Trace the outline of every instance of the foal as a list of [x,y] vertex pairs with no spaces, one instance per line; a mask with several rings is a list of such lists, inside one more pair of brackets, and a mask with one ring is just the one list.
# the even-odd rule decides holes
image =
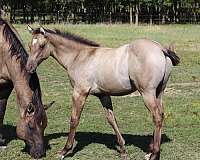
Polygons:
[[143,97],[145,105],[152,114],[155,127],[154,135],[150,147],[149,152],[145,157],[146,159],[151,160],[159,159],[160,153],[161,130],[163,122],[163,113],[162,96],[171,71],[172,65],[176,65],[179,63],[179,59],[173,51],[162,47],[159,43],[145,39],[140,39],[128,44],[122,46],[118,48],[104,48],[93,42],[68,33],[64,33],[57,30],[54,31],[45,29],[41,27],[35,30],[28,26],[29,31],[32,33],[32,42],[30,46],[31,52],[26,67],[29,72],[33,72],[39,64],[50,56],[54,57],[67,71],[73,90],[72,100],[73,104],[70,126],[70,130],[66,144],[59,154],[63,159],[72,150],[76,129],[79,123],[81,113],[86,99],[88,95],[94,95],[98,97],[104,107],[108,121],[116,133],[117,139],[120,146],[120,152],[122,157],[126,156],[125,142],[118,128],[114,114],[111,100],[111,96],[119,96],[128,94],[138,90]]
[[19,121],[17,124],[16,131],[19,138],[24,140],[26,144],[29,148],[31,156],[34,158],[38,158],[45,154],[44,142],[43,138],[44,132],[45,127],[46,129],[47,121],[46,113],[42,103],[40,86],[38,77],[36,73],[31,74],[26,71],[25,68],[28,56],[20,41],[16,31],[12,26],[2,19],[0,17],[0,127],[2,131],[2,129],[4,116],[8,98],[14,87],[16,93],[17,101],[19,106],[20,112],[20,116]]

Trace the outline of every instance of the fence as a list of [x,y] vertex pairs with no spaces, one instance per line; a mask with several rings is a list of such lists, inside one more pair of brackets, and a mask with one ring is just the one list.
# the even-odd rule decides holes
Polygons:
[[[9,16],[12,23],[32,23],[36,22],[41,24],[58,23],[67,23],[78,24],[83,23],[87,24],[102,23],[130,23],[130,13],[128,12],[122,12],[113,14],[111,13],[98,13],[94,12],[84,13],[67,13],[58,11],[57,13],[39,13],[33,12],[24,14],[24,13],[20,11],[16,11],[14,15],[7,15]],[[195,16],[191,14],[187,14],[180,16],[175,16],[177,17],[157,14],[151,15],[147,15],[140,13],[138,19],[139,19],[139,23],[150,24],[165,24],[176,23],[183,24],[187,23],[196,24],[200,24],[200,14],[195,15]],[[133,24],[135,20],[135,15],[131,15],[132,18]]]

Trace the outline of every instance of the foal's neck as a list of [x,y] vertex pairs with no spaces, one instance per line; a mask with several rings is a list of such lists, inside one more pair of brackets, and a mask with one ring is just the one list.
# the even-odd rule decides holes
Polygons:
[[76,58],[84,49],[89,47],[89,46],[82,44],[79,43],[72,40],[70,40],[60,37],[58,39],[58,36],[52,36],[50,41],[53,45],[54,49],[52,50],[54,50],[51,55],[53,57],[57,60],[59,64],[61,64],[64,68],[68,70],[72,65],[76,59]]

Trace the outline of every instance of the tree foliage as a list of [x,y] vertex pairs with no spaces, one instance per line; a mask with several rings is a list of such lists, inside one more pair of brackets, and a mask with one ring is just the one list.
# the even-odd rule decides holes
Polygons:
[[138,24],[139,23],[198,23],[200,20],[200,0],[95,0],[97,1],[89,0],[4,0],[3,3],[0,1],[1,8],[6,12],[12,22],[27,23],[33,22],[37,21],[45,23],[59,22],[80,23],[134,23]]

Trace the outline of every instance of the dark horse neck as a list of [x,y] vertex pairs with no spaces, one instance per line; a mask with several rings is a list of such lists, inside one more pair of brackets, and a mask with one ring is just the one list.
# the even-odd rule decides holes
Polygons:
[[12,57],[8,69],[10,79],[13,83],[16,93],[18,105],[23,107],[20,109],[24,109],[33,101],[33,97],[37,97],[37,102],[38,100],[41,106],[42,104],[41,99],[41,95],[40,86],[37,74],[35,73],[31,74],[27,73],[25,69],[21,70],[20,65],[16,60],[14,57]]
[[6,75],[6,79],[7,79],[13,83],[16,92],[18,104],[22,110],[26,108],[28,104],[32,103],[33,97],[33,96],[37,94],[40,105],[42,105],[41,101],[40,88],[39,81],[36,72],[34,75],[30,75],[25,69],[25,66],[27,61],[28,55],[20,41],[18,36],[17,35],[15,30],[11,25],[7,24],[4,20],[0,19],[0,28],[3,32],[3,36],[0,41],[3,41],[0,51],[0,59],[2,66],[0,66],[0,67],[4,68],[4,75]]

